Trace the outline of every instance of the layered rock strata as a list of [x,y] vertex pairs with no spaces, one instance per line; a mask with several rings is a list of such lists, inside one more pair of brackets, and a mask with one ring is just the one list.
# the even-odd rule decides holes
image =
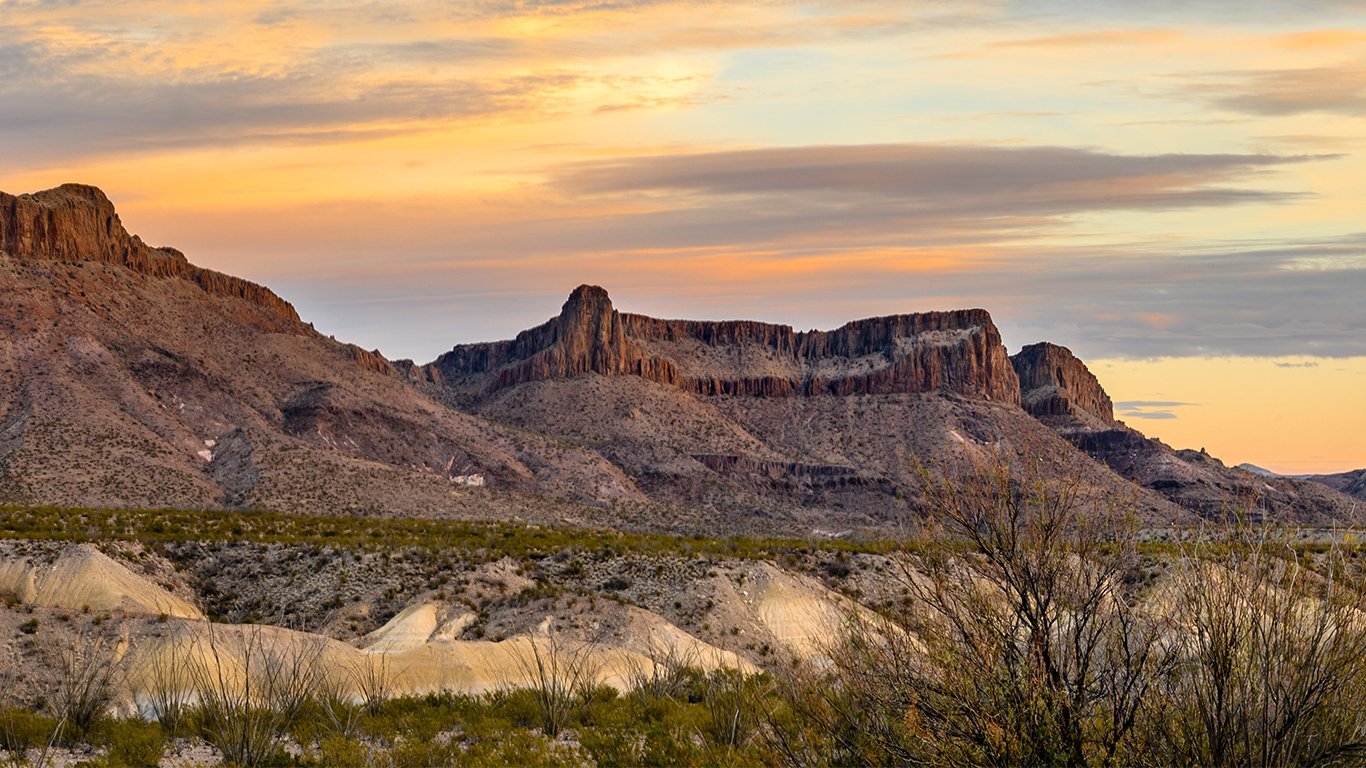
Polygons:
[[130,235],[123,226],[112,203],[101,190],[88,185],[66,184],[54,189],[16,196],[0,192],[0,254],[19,259],[69,261],[90,261],[118,265],[155,278],[179,278],[193,283],[209,294],[235,298],[266,309],[288,323],[299,323],[299,317],[293,306],[262,285],[190,264],[181,252],[172,248],[156,248],[146,245],[137,235]]
[[1046,342],[1042,342],[1025,347],[1009,358],[1020,380],[1022,408],[1036,417],[1064,416],[1083,420],[1092,428],[1117,426],[1113,413],[1113,404],[1097,379],[1080,359],[1065,347]]
[[941,391],[1011,403],[1019,403],[1019,382],[988,312],[979,309],[889,316],[853,322],[833,331],[796,332],[788,326],[746,321],[705,322],[658,319],[616,311],[603,288],[584,285],[572,292],[559,316],[508,341],[457,346],[432,365],[446,379],[482,377],[489,391],[537,380],[562,378],[590,372],[608,376],[632,375],[704,396],[757,396],[770,397],[910,393]]

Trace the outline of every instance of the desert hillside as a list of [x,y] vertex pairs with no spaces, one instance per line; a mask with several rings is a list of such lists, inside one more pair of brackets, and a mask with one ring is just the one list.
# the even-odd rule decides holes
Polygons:
[[898,529],[924,510],[918,486],[922,471],[992,458],[1046,461],[1130,504],[1151,524],[1182,523],[1255,509],[1258,515],[1310,523],[1356,519],[1358,502],[1322,484],[1252,475],[1195,452],[1173,450],[1115,421],[1102,385],[1065,348],[1038,344],[1010,357],[988,312],[976,308],[860,319],[830,331],[801,332],[764,322],[663,320],[618,311],[600,286],[575,288],[556,317],[507,341],[457,346],[428,365],[396,361],[322,335],[301,319],[290,304],[263,286],[194,266],[174,248],[153,248],[124,229],[112,203],[97,188],[66,184],[54,190],[0,199],[0,502],[118,507],[261,508],[286,512],[515,520],[695,532],[833,533]]

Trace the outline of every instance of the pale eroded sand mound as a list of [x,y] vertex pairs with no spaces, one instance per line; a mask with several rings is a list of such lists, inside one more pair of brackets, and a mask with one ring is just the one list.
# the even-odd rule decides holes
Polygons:
[[453,641],[466,628],[476,620],[475,614],[466,610],[457,610],[443,603],[427,601],[414,603],[396,615],[383,626],[360,639],[359,644],[367,653],[396,654],[416,649],[432,641]]
[[760,638],[769,637],[793,659],[809,659],[825,656],[831,645],[837,642],[851,618],[869,618],[867,611],[810,577],[788,572],[771,563],[762,562],[731,569],[712,579],[712,592],[715,606],[710,613],[712,622],[723,627],[737,627],[746,632],[755,631]]
[[627,606],[627,630],[620,642],[622,647],[656,660],[679,663],[709,671],[720,668],[736,669],[749,673],[758,672],[758,667],[734,653],[714,646],[691,635],[657,614],[643,609]]
[[846,623],[852,603],[811,579],[782,571],[766,563],[762,577],[754,582],[752,604],[759,617],[773,635],[799,657],[809,657],[822,654]]
[[217,687],[241,692],[249,684],[261,691],[265,682],[256,677],[279,669],[298,679],[312,679],[350,697],[361,698],[380,689],[389,694],[422,693],[441,690],[473,694],[511,687],[537,687],[545,677],[576,677],[627,691],[661,664],[677,662],[707,670],[725,667],[752,672],[758,669],[738,656],[697,639],[652,612],[631,607],[625,635],[610,642],[588,642],[567,635],[543,632],[519,635],[498,642],[452,640],[473,616],[439,602],[417,602],[398,614],[383,627],[362,638],[363,649],[319,635],[260,625],[219,625],[202,622],[179,622],[164,636],[147,638],[134,652],[130,685],[139,695],[139,708],[146,710],[153,691],[171,689],[189,694],[207,681]]
[[119,610],[131,613],[154,615],[165,614],[171,617],[191,619],[205,618],[199,609],[147,579],[132,572],[89,544],[81,544],[65,551],[54,563],[46,567],[36,566],[24,560],[0,561],[0,594],[12,595],[23,603],[44,607],[77,610]]

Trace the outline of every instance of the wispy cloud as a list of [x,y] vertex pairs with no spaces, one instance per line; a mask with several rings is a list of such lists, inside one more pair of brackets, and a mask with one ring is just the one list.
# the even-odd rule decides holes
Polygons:
[[1066,147],[1007,147],[943,144],[896,144],[892,145],[803,147],[657,156],[581,164],[565,169],[559,183],[577,192],[675,191],[720,195],[854,194],[904,200],[973,199],[974,204],[993,197],[1018,199],[1019,209],[1055,211],[1097,207],[1116,208],[1195,204],[1266,196],[1264,192],[1213,188],[1209,185],[1261,168],[1318,159],[1323,157],[1232,154],[1126,155]]
[[1109,29],[1101,30],[996,41],[989,45],[996,48],[1036,48],[1055,49],[1072,47],[1146,45],[1168,42],[1180,39],[1183,35],[1180,31],[1171,29]]
[[1198,406],[1198,403],[1194,403],[1175,401],[1149,401],[1138,400],[1113,403],[1117,414],[1123,419],[1172,420],[1179,418],[1177,409]]
[[1317,112],[1350,116],[1366,116],[1366,67],[1324,67],[1255,71],[1222,76],[1216,75],[1206,76],[1190,87],[1190,92],[1217,107],[1237,113],[1266,116],[1283,116]]
[[568,73],[544,73],[533,76],[502,79],[437,81],[397,80],[342,89],[327,89],[316,77],[305,74],[264,77],[238,77],[188,83],[150,83],[113,81],[94,76],[60,84],[34,84],[22,81],[0,85],[0,99],[25,108],[0,111],[0,141],[14,152],[71,156],[201,145],[227,146],[262,141],[325,141],[401,130],[413,122],[425,123],[483,117],[536,106],[543,109],[555,103],[555,93],[573,85],[577,77]]
[[838,241],[848,247],[873,245],[900,246],[983,241],[1059,226],[1057,219],[1090,211],[1123,210],[1161,210],[1289,200],[1290,193],[1232,185],[1260,170],[1322,158],[1315,156],[1169,154],[1134,156],[1063,147],[1001,147],[976,145],[902,144],[895,145],[798,147],[642,157],[571,165],[553,176],[551,186],[562,195],[631,201],[641,212],[616,215],[590,225],[604,238],[603,248],[657,248],[759,243],[798,238],[803,243]]

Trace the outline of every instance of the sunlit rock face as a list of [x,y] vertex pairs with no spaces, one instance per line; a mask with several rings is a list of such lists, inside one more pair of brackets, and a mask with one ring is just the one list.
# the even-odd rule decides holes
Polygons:
[[1046,342],[1042,342],[1025,347],[1010,359],[1020,381],[1022,406],[1031,414],[1039,417],[1054,416],[1068,416],[1077,418],[1096,426],[1115,424],[1111,399],[1084,363],[1065,347]]
[[112,203],[100,189],[88,185],[66,184],[53,189],[17,196],[0,192],[0,253],[19,259],[42,259],[73,262],[89,261],[123,266],[142,274],[160,278],[182,278],[195,284],[210,294],[234,297],[268,309],[285,322],[298,323],[299,317],[291,305],[263,286],[238,278],[190,264],[181,252],[172,248],[153,248],[125,230]]
[[797,396],[918,393],[938,391],[1008,403],[1019,403],[1019,382],[988,312],[978,309],[888,316],[855,321],[832,331],[796,332],[789,326],[750,321],[701,321],[665,320],[617,312],[602,287],[583,285],[573,291],[557,317],[508,341],[457,346],[433,364],[443,376],[456,377],[485,374],[489,391],[527,382],[570,377],[578,374],[631,375],[708,396],[792,397]]

